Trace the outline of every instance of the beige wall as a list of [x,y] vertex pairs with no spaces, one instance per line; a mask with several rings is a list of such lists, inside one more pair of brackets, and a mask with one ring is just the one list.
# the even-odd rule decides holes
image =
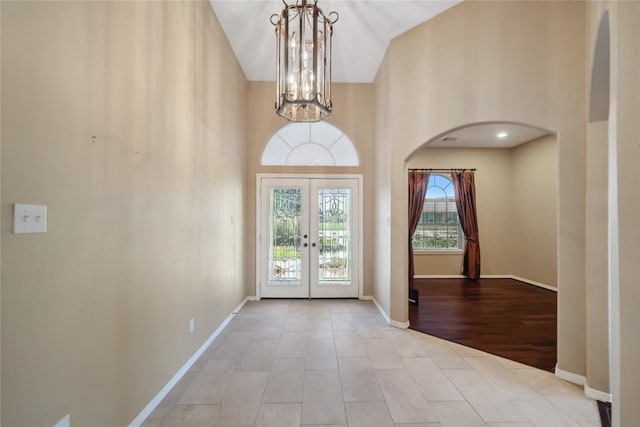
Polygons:
[[[557,209],[557,153],[555,136],[547,136],[511,149],[458,149],[424,148],[418,151],[408,163],[408,168],[476,168],[477,209],[479,226],[482,264],[481,275],[510,275],[556,287],[557,259],[556,255]],[[461,273],[462,254],[434,254],[416,252],[416,275],[457,275]]]
[[602,14],[609,10],[611,42],[610,104],[608,130],[608,223],[609,254],[608,276],[611,312],[610,316],[611,344],[611,392],[613,396],[613,426],[634,425],[640,417],[640,343],[638,339],[640,287],[638,287],[640,248],[638,244],[640,233],[637,223],[640,200],[637,195],[640,184],[640,148],[638,141],[640,126],[638,115],[640,108],[640,82],[637,77],[640,58],[637,42],[640,38],[640,2],[590,2],[588,6],[589,14],[589,42],[587,48],[591,56],[595,47],[594,36],[597,32]]
[[[72,426],[124,426],[131,422],[247,294],[243,286],[246,280],[242,254],[246,149],[246,80],[208,3],[204,2],[2,2],[2,424],[9,426],[51,426],[69,412]],[[48,206],[48,233],[18,236],[12,233],[12,203],[42,203]],[[188,320],[195,317],[196,332],[189,334]]]
[[609,393],[610,389],[609,385],[608,328],[608,254],[607,232],[608,218],[607,209],[608,181],[607,177],[608,171],[607,143],[608,121],[589,123],[588,131],[587,178],[586,258],[587,315],[586,319],[587,329],[587,383],[589,387]]
[[[381,124],[376,130],[378,143],[392,147],[387,160],[390,168],[389,180],[375,196],[390,201],[388,211],[377,215],[390,217],[390,256],[383,260],[388,247],[376,246],[376,260],[389,266],[377,266],[377,271],[389,270],[390,317],[402,323],[408,319],[406,233],[407,227],[406,160],[427,141],[445,131],[465,124],[489,121],[509,121],[534,125],[558,133],[558,267],[558,365],[561,369],[579,374],[585,374],[585,269],[584,254],[585,232],[585,39],[585,4],[576,2],[464,2],[391,41],[376,80],[376,106],[384,110],[375,113]],[[382,223],[376,222],[377,241],[383,240],[389,232]],[[376,202],[377,207],[384,208],[384,204]]]
[[[126,425],[245,295],[255,292],[254,276],[243,268],[241,254],[252,254],[255,189],[255,150],[283,123],[273,116],[260,126],[247,153],[245,139],[255,131],[245,120],[247,85],[206,3],[52,2],[1,2],[1,224],[2,422],[6,425],[51,425],[70,411],[73,425]],[[591,305],[585,311],[585,240],[598,235],[586,213],[590,182],[592,132],[585,132],[585,77],[601,12],[611,11],[612,85],[609,131],[609,279],[612,308],[611,388],[614,398],[614,425],[631,425],[640,418],[640,344],[637,339],[640,264],[637,220],[640,161],[637,142],[640,84],[637,79],[640,2],[587,2],[588,20],[581,2],[465,2],[393,41],[377,76],[369,104],[358,104],[350,90],[336,94],[336,111],[330,120],[342,120],[338,99],[375,117],[355,133],[369,133],[371,169],[363,172],[373,194],[370,241],[375,245],[365,283],[394,320],[406,321],[406,161],[427,139],[462,124],[491,120],[510,120],[537,125],[558,132],[559,368],[587,376],[587,382],[597,388],[603,374],[602,334],[584,324],[587,315],[593,320]],[[11,234],[11,203],[43,203],[49,206],[49,232],[45,235],[18,236]],[[361,118],[351,110],[340,125],[358,145],[363,142],[350,128]],[[189,317],[196,316],[196,333],[186,333]],[[235,249],[220,251],[220,242],[233,242]],[[585,332],[598,349],[586,344]]]
[[511,206],[513,214],[511,218],[512,230],[511,237],[512,263],[512,275],[555,287],[557,283],[557,184],[558,178],[557,145],[555,136],[546,136],[528,143],[520,145],[512,150],[511,167]]
[[[510,225],[511,211],[511,166],[511,149],[460,149],[424,148],[415,154],[407,165],[411,168],[475,168],[476,199],[481,255],[481,275],[510,275],[512,271],[511,242],[512,234]],[[420,253],[415,254],[415,275],[457,275],[461,274],[462,254],[453,255]]]
[[341,129],[351,140],[357,150],[360,162],[359,167],[287,167],[261,166],[260,162],[265,145],[274,133],[289,122],[277,115],[273,109],[275,88],[273,82],[249,82],[249,115],[251,122],[248,131],[248,150],[246,176],[246,185],[247,200],[245,213],[247,220],[246,226],[247,234],[247,275],[248,279],[246,292],[251,295],[255,295],[256,289],[255,257],[256,209],[256,173],[308,174],[362,174],[364,190],[363,199],[363,245],[364,249],[363,260],[364,264],[363,295],[372,295],[373,259],[372,243],[374,210],[373,199],[374,180],[373,155],[373,84],[332,84],[332,99],[335,107],[327,121]]
[[[608,146],[610,87],[610,59],[609,16],[604,14],[603,2],[589,2],[587,9],[587,26],[586,30],[587,50],[587,99],[589,110],[589,123],[587,129],[587,168],[586,187],[587,205],[586,230],[586,276],[587,298],[586,303],[587,349],[587,364],[586,387],[607,393],[611,393],[609,314],[610,297],[609,290],[609,214],[608,210],[609,196],[613,194],[609,192],[609,169],[608,164],[615,160],[608,157]],[[598,40],[599,51],[597,57],[595,50],[596,40]]]
[[[595,111],[606,112],[594,117],[588,127],[587,224],[587,333],[587,387],[610,392],[613,400],[612,425],[617,426],[633,425],[640,416],[640,407],[636,404],[640,399],[640,344],[637,339],[640,316],[637,309],[640,293],[637,283],[640,268],[637,261],[640,257],[637,240],[640,236],[636,224],[640,203],[637,196],[640,177],[637,166],[640,159],[640,151],[637,144],[640,127],[637,118],[640,107],[640,83],[637,77],[640,58],[636,42],[640,36],[637,23],[640,19],[640,3],[606,2],[588,2],[587,27],[588,82],[590,106]],[[610,51],[597,58],[610,68],[610,73],[604,81],[597,80],[595,51],[602,24],[608,20],[610,40],[601,47]],[[603,92],[598,92],[597,84],[610,89],[609,99],[602,99]],[[605,205],[601,197],[606,195],[609,202]],[[607,242],[606,249],[600,242],[603,238]]]
[[[1,164],[2,142],[2,103],[0,102],[0,201],[2,196]],[[1,388],[2,378],[2,353],[1,336],[0,338],[0,427],[2,424],[2,397]],[[1,293],[2,287],[2,263],[0,262],[0,332],[2,329],[2,313],[1,309],[2,305]],[[0,6],[0,59],[1,61],[2,49],[2,9]],[[2,69],[0,65],[0,100],[2,99]],[[0,259],[1,261],[1,248],[2,234],[0,231]],[[2,222],[2,210],[0,207],[0,229]]]
[[630,425],[640,419],[640,344],[638,337],[640,290],[638,285],[640,250],[640,230],[638,226],[638,213],[640,209],[640,199],[637,192],[640,187],[640,147],[639,143],[640,127],[638,116],[640,109],[640,82],[638,78],[638,70],[640,66],[640,53],[636,45],[640,37],[640,3],[618,4],[616,41],[617,45],[616,95],[618,110],[616,119],[618,176],[619,264],[619,299],[620,327],[619,332],[620,354],[619,364],[615,360],[613,365],[620,369],[620,386],[615,395],[620,409],[613,414],[619,417],[621,426]]
[[[387,313],[391,313],[391,202],[391,176],[392,136],[389,131],[389,127],[386,121],[392,108],[401,107],[383,101],[391,98],[389,82],[393,79],[392,69],[381,67],[377,73],[375,88],[374,159],[375,168],[374,183],[374,204],[375,208],[374,229],[374,275],[373,279],[374,283],[373,295],[382,309]],[[386,55],[393,56],[393,52],[387,51]]]

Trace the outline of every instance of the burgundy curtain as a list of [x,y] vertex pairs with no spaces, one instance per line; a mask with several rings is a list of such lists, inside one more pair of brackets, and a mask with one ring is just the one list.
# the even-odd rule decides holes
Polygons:
[[476,209],[475,182],[473,172],[463,172],[452,172],[452,180],[454,185],[456,204],[462,228],[466,237],[464,251],[463,269],[462,274],[471,279],[480,279],[480,249],[478,235],[478,225]]
[[408,243],[409,265],[409,287],[413,288],[414,264],[412,239],[420,220],[426,195],[430,173],[426,172],[411,171],[409,174],[408,187],[408,218],[409,230]]

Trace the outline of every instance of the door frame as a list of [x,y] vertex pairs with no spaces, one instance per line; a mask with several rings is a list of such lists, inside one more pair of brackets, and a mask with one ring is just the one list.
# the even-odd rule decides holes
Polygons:
[[255,265],[256,271],[255,292],[256,300],[261,300],[261,279],[262,263],[261,254],[262,246],[261,242],[262,228],[262,202],[261,198],[262,190],[262,179],[352,179],[357,180],[358,192],[358,243],[358,260],[356,268],[358,269],[358,298],[363,300],[363,261],[364,257],[363,248],[363,230],[364,226],[363,221],[363,174],[296,174],[256,173],[256,224],[255,247],[256,252]]

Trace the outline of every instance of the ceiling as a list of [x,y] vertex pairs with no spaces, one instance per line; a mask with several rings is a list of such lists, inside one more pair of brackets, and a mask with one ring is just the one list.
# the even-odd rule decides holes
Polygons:
[[[319,0],[318,5],[326,15],[333,11],[339,13],[339,20],[334,26],[333,41],[332,78],[333,82],[357,83],[373,83],[390,40],[451,7],[461,2],[461,0]],[[284,6],[282,0],[210,0],[213,9],[248,80],[253,81],[275,81],[275,55],[276,45],[274,28],[269,19],[271,15],[280,13]],[[288,0],[288,4],[293,4],[296,0]]]
[[[499,122],[486,122],[488,123],[473,124],[451,130],[434,138],[426,143],[425,148],[511,148],[551,133],[543,129],[517,123]],[[506,136],[500,138],[496,135],[506,132]]]
[[[318,0],[318,5],[326,15],[333,11],[339,13],[339,19],[334,26],[332,71],[333,82],[354,83],[373,83],[389,43],[395,37],[428,20],[461,2],[461,0]],[[280,13],[283,8],[283,0],[209,0],[212,7],[248,80],[253,81],[275,81],[275,32],[270,20],[271,15]],[[445,148],[511,148],[550,133],[541,129],[515,123],[492,122],[470,125],[453,129],[427,142],[425,148],[436,147]],[[501,139],[495,136],[501,132],[507,132],[507,136]],[[297,0],[287,0],[290,5]]]

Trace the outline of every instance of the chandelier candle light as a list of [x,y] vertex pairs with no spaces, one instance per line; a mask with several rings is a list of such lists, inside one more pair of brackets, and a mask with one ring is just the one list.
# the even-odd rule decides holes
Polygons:
[[280,15],[275,14],[271,16],[271,22],[275,27],[277,42],[276,90],[277,96],[275,105],[276,113],[292,122],[316,122],[330,115],[332,109],[331,94],[331,42],[333,25],[338,19],[338,14],[334,12],[329,13],[328,18],[317,5],[317,1],[297,0],[295,4],[288,4],[283,0],[285,6]]

